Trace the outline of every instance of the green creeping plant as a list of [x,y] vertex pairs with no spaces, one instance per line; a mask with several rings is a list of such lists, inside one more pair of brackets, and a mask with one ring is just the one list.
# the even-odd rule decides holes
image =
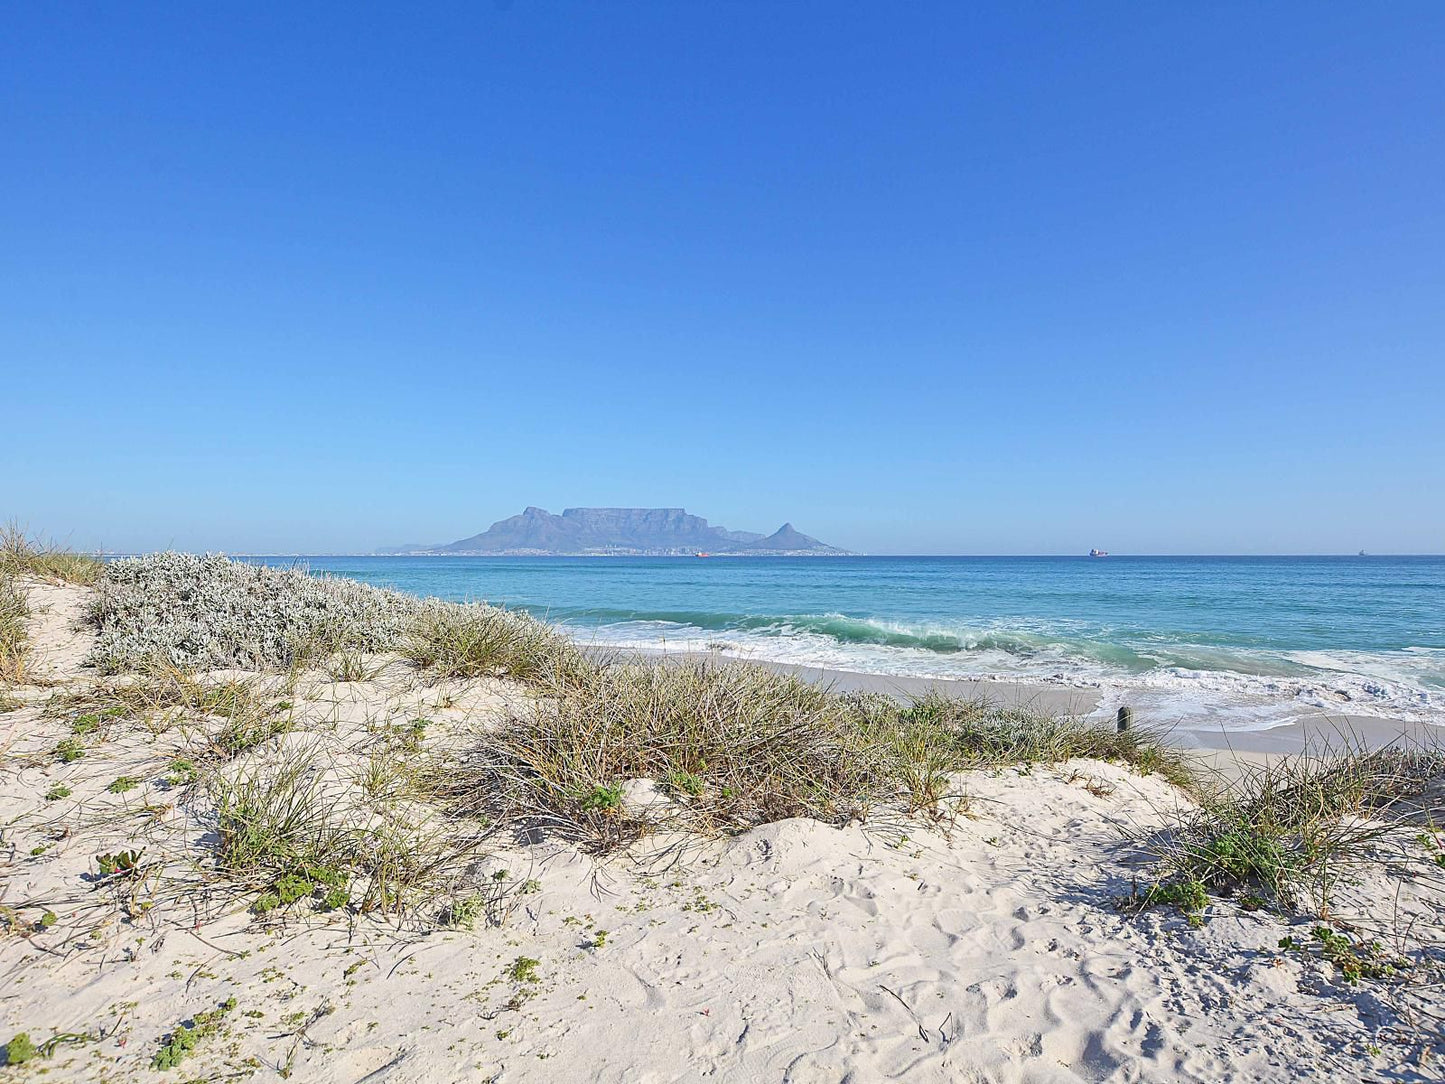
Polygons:
[[127,850],[112,854],[101,854],[96,856],[97,864],[102,874],[108,876],[133,876],[139,871],[142,852],[138,850]]

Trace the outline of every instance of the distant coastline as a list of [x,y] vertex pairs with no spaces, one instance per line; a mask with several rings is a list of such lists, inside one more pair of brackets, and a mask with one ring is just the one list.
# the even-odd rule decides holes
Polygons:
[[[425,550],[391,550],[369,554],[316,554],[295,556],[349,556],[459,558],[467,557],[510,558],[661,558],[693,559],[752,558],[762,557],[815,558],[864,557],[868,554],[839,550],[814,551],[810,550],[751,552],[727,551],[714,553],[679,550],[631,550],[561,551],[517,549],[494,551],[467,550],[451,551]],[[233,554],[233,556],[264,556],[260,555]]]
[[848,552],[805,534],[786,523],[769,535],[747,531],[733,531],[677,508],[566,508],[559,516],[532,505],[519,514],[496,522],[484,532],[449,543],[433,544],[407,543],[377,550],[379,556],[640,556],[644,557],[849,556]]

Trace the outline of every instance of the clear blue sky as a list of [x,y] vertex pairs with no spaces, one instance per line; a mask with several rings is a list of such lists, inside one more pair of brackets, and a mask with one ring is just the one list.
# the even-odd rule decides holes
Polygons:
[[785,519],[826,540],[868,552],[1284,552],[1445,551],[1445,4],[1153,4],[517,3],[491,4],[11,4],[0,40],[0,284],[0,514],[77,545],[322,551],[460,538],[528,505],[680,505],[730,527],[770,531]]

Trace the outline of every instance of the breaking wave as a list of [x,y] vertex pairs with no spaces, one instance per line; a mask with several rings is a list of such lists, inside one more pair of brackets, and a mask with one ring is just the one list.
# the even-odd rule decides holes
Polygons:
[[710,612],[579,609],[550,613],[580,640],[642,650],[708,651],[732,657],[837,670],[943,679],[982,678],[1107,690],[1106,705],[1135,694],[1151,694],[1162,717],[1181,720],[1232,711],[1236,729],[1283,725],[1305,715],[1386,715],[1410,720],[1445,723],[1445,649],[1413,648],[1391,652],[1313,652],[1239,648],[1152,633],[1142,636],[1060,622],[974,628],[892,621],[834,613],[773,616]]

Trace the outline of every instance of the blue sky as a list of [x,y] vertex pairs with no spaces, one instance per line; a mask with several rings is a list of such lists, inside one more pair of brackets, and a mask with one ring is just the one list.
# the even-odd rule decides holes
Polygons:
[[1445,550],[1445,74],[1445,5],[533,3],[484,5],[12,5],[0,45],[0,395],[0,514],[77,545],[323,552],[462,537],[528,505],[680,505],[730,527],[771,530],[784,521],[865,552],[1292,552]]

